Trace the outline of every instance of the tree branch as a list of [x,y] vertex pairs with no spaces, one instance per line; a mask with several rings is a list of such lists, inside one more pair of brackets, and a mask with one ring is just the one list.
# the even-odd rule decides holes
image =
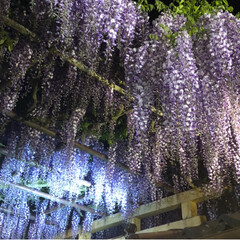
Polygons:
[[1,15],[0,14],[0,19],[8,26],[14,29],[19,32],[23,35],[30,37],[31,40],[35,41],[40,42],[40,41],[37,37],[35,33],[31,32],[31,31],[15,21],[5,16]]
[[[65,56],[58,50],[55,48],[51,48],[50,51],[53,54],[60,57],[61,58],[66,61],[75,66],[80,70],[86,73],[90,76],[97,79],[97,80],[101,82],[105,85],[122,94],[125,95],[125,90],[122,88],[114,84],[109,82],[109,80],[103,77],[102,77],[95,72],[90,70],[86,67],[85,67],[83,63],[82,63],[76,59]],[[5,16],[0,16],[0,18],[5,24],[19,32],[23,35],[30,37],[31,40],[38,42],[40,42],[39,38],[36,36],[37,35],[25,27],[11,19]]]
[[115,91],[120,93],[120,94],[124,95],[126,94],[124,89],[115,84],[109,82],[109,80],[99,75],[95,72],[91,70],[90,70],[84,66],[84,64],[77,60],[76,59],[67,57],[62,54],[59,50],[55,49],[51,49],[50,52],[55,55],[60,57],[62,59],[68,62],[72,65],[73,65],[83,72],[87,73],[90,76],[96,79],[100,82],[104,84],[105,86],[109,87]]

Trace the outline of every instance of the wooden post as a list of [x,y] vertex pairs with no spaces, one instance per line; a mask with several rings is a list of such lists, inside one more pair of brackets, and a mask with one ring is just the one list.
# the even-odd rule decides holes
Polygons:
[[197,216],[197,206],[196,202],[190,201],[186,202],[185,202],[181,204],[182,216],[182,218],[183,220]]
[[141,219],[136,217],[135,217],[131,219],[130,222],[136,225],[137,229],[136,231],[139,232],[137,231],[141,231]]
[[91,233],[79,233],[78,238],[79,239],[91,239]]

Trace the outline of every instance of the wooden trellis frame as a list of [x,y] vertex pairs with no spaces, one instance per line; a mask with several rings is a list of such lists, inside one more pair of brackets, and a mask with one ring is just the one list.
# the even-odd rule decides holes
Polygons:
[[[204,222],[206,222],[206,216],[199,216],[197,212],[197,205],[198,203],[219,197],[218,195],[211,195],[205,196],[204,192],[199,189],[182,192],[165,198],[164,198],[159,201],[152,202],[141,206],[134,210],[132,217],[127,221],[135,224],[137,228],[136,234],[147,233],[151,233],[171,230],[178,229],[183,229],[189,227],[193,227],[201,225]],[[91,234],[118,226],[122,224],[126,221],[121,214],[122,213],[118,213],[93,221],[91,233],[85,234],[83,233],[81,228],[78,229],[79,239],[91,239]],[[182,219],[177,221],[162,225],[147,229],[141,230],[141,219],[154,216],[177,209],[177,208],[181,208],[182,215]],[[72,238],[72,229],[69,229],[65,234],[64,238]],[[125,239],[125,236],[119,236],[118,239]],[[56,238],[61,238],[61,236],[56,236]]]

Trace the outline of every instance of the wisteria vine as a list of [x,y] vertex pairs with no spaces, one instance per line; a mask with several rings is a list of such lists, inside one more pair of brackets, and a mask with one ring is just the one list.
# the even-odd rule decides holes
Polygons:
[[[0,4],[0,14],[17,22],[36,35],[35,39],[29,39],[17,25],[12,30],[1,16],[0,29],[0,111],[1,133],[0,140],[6,147],[7,156],[1,158],[0,183],[0,226],[1,238],[24,238],[35,239],[63,237],[71,224],[73,237],[78,234],[81,225],[83,231],[90,231],[93,220],[99,217],[97,213],[110,214],[121,211],[126,220],[140,204],[160,199],[168,195],[167,191],[158,187],[158,183],[167,182],[180,192],[194,185],[201,187],[209,194],[222,192],[224,188],[234,185],[239,200],[240,170],[240,103],[239,99],[240,75],[240,21],[233,14],[218,7],[200,13],[191,19],[183,11],[178,14],[168,9],[150,24],[147,15],[131,0],[47,0],[30,0],[25,8],[14,1],[4,1]],[[4,181],[22,185],[68,201],[92,208],[96,213],[85,212],[35,195],[1,183]],[[107,163],[74,147],[76,142],[86,144],[96,151],[109,155]],[[21,123],[23,119],[35,122],[56,132],[55,138],[28,127]],[[18,115],[17,122],[8,117],[13,110]],[[128,172],[119,168],[119,164],[124,164]]]

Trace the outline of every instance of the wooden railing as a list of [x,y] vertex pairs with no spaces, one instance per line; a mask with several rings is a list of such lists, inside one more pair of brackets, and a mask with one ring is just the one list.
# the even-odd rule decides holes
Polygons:
[[[198,216],[197,209],[197,203],[207,200],[212,197],[205,197],[203,192],[199,190],[190,190],[185,192],[180,193],[161,199],[161,201],[157,201],[143,205],[136,209],[132,217],[128,222],[134,223],[137,227],[137,233],[145,233],[165,231],[173,229],[183,229],[187,227],[191,227],[198,226],[202,223],[206,221],[206,216]],[[141,230],[141,220],[148,217],[154,216],[177,209],[177,208],[181,208],[182,214],[182,218],[181,220],[162,225],[147,229]],[[124,220],[120,212],[94,221],[92,225],[92,229],[91,233],[95,233],[104,230],[123,224]],[[79,229],[79,239],[83,239],[90,238],[91,234],[81,234],[81,229]],[[72,234],[71,230],[69,230],[64,238],[71,238]]]

